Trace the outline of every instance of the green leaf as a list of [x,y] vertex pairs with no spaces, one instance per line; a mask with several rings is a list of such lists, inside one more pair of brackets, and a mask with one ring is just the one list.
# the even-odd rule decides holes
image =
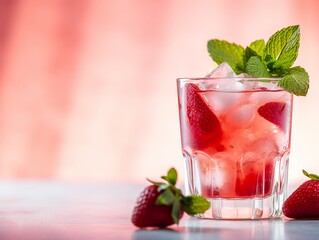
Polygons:
[[222,40],[213,39],[209,41],[207,45],[208,51],[213,60],[218,64],[225,62],[227,62],[236,74],[245,73],[245,72],[254,77],[259,77],[263,78],[272,77],[282,77],[282,79],[278,85],[282,87],[287,91],[299,96],[304,96],[307,94],[309,87],[309,75],[302,67],[292,67],[298,56],[298,52],[300,44],[300,29],[299,25],[295,25],[284,28],[278,31],[270,37],[266,44],[264,40],[260,39],[253,42],[247,47],[244,49],[242,46]]
[[295,61],[298,55],[298,51],[300,43],[300,28],[297,24],[296,26],[290,26],[282,29],[273,34],[270,38],[266,44],[263,56],[267,64],[268,68],[272,69],[278,68],[287,69],[291,67]]
[[160,183],[162,184],[156,186],[158,186],[158,190],[157,188],[158,192],[160,192],[168,188],[170,185],[165,183]]
[[154,185],[158,186],[159,187],[163,185],[167,185],[167,184],[162,182],[158,182],[151,180],[147,178],[145,179]]
[[249,75],[256,77],[270,77],[270,75],[268,71],[266,66],[264,64],[259,56],[251,56],[247,63],[246,70]]
[[175,168],[171,168],[168,172],[167,176],[168,178],[168,182],[169,182],[173,185],[175,185],[177,181],[177,170],[176,172]]
[[182,201],[182,203],[184,211],[190,215],[193,215],[203,213],[210,208],[210,203],[203,197],[195,195],[191,195],[193,196],[188,196],[183,198]]
[[181,208],[181,204],[180,199],[176,199],[173,203],[171,215],[173,219],[176,224],[179,224],[179,220]]
[[258,40],[257,40],[253,42],[252,42],[248,48],[254,51],[258,56],[262,57],[265,46],[265,41],[262,39]]
[[168,188],[164,190],[163,193],[160,194],[156,200],[156,204],[161,205],[171,205],[175,199],[175,197],[172,191],[170,191],[172,190]]
[[287,70],[287,75],[286,75],[279,81],[278,85],[283,88],[287,91],[292,93],[298,96],[304,96],[307,94],[309,87],[309,76],[307,72],[302,67],[298,66],[294,67]]
[[319,180],[319,176],[315,174],[310,174],[306,171],[304,170],[302,170],[303,174],[313,180]]
[[241,46],[234,43],[230,43],[226,41],[222,40],[213,39],[208,41],[207,48],[210,55],[213,60],[218,64],[220,64],[226,61],[235,72],[237,74],[244,72],[244,48]]
[[309,174],[309,177],[313,180],[319,180],[319,176],[314,174]]
[[245,53],[245,67],[246,65],[248,60],[253,56],[258,56],[262,57],[263,56],[264,46],[265,48],[265,43],[263,39],[262,39],[252,42],[247,48],[246,46]]
[[276,69],[272,69],[271,72],[271,76],[276,77],[282,77],[288,74],[289,69],[284,69],[278,68]]
[[173,168],[172,168],[168,171],[167,176],[162,176],[161,178],[169,182],[170,184],[175,185],[177,181],[177,171]]

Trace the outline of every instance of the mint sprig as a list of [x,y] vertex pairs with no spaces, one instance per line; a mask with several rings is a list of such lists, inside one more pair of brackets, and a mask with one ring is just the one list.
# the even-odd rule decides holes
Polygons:
[[272,35],[266,43],[264,40],[257,40],[251,43],[248,47],[244,48],[242,46],[222,40],[213,39],[208,41],[207,47],[210,55],[217,64],[221,64],[223,62],[227,62],[232,68],[236,74],[245,73],[253,77],[263,78],[278,77],[282,79],[278,82],[278,86],[283,87],[285,90],[298,96],[304,96],[307,94],[309,87],[309,76],[305,69],[299,66],[292,67],[297,57],[300,44],[300,29],[299,25],[285,27]]
[[204,213],[210,207],[210,203],[203,197],[197,195],[185,196],[183,195],[181,190],[175,186],[177,181],[177,171],[172,167],[168,172],[166,176],[160,177],[168,182],[157,182],[147,179],[149,181],[155,185],[159,188],[157,190],[161,193],[156,200],[156,204],[163,205],[172,206],[172,210],[171,214],[172,218],[177,225],[179,222],[179,218],[182,208],[187,214],[192,215]]

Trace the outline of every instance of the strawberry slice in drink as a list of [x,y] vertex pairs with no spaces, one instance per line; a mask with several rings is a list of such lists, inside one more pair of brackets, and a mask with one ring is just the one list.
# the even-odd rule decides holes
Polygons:
[[289,109],[286,103],[284,102],[269,102],[263,105],[264,106],[259,107],[258,112],[260,116],[272,123],[278,126],[282,129],[284,129],[286,128],[286,124],[287,114],[289,114]]
[[267,196],[271,194],[272,187],[273,181],[274,166],[274,162],[270,161],[267,161],[264,166],[257,166],[256,168],[256,163],[247,164],[244,168],[244,172],[238,175],[236,181],[235,191],[237,196],[242,197],[246,197]]
[[200,89],[196,85],[192,84],[188,84],[185,86],[186,96],[186,106],[189,134],[189,146],[195,150],[198,149],[204,149],[210,147],[221,148],[219,143],[222,137],[222,131],[220,122],[216,116],[210,108],[203,99],[199,93]]

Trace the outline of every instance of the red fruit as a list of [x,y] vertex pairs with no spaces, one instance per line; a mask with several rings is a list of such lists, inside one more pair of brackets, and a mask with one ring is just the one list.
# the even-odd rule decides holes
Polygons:
[[[158,191],[158,186],[152,185],[146,187],[140,195],[134,208],[131,220],[134,225],[141,228],[148,227],[158,227],[163,228],[167,226],[171,225],[175,223],[171,215],[172,209],[172,205],[157,205],[156,200],[160,194]],[[183,210],[181,209],[179,220],[183,214]]]
[[285,129],[286,125],[287,114],[289,114],[288,106],[286,103],[282,102],[269,102],[263,105],[264,106],[259,107],[258,111],[259,115],[269,121],[283,129]]
[[172,168],[167,172],[167,175],[160,177],[168,183],[162,182],[156,182],[149,180],[153,185],[147,187],[140,195],[134,208],[131,220],[134,225],[141,228],[148,227],[158,227],[163,228],[175,223],[178,224],[185,210],[188,215],[202,214],[210,208],[210,203],[203,197],[196,195],[184,196],[181,190],[175,186],[177,181],[177,173],[176,169]]
[[222,135],[221,125],[218,119],[203,99],[199,93],[200,89],[196,85],[192,84],[186,84],[185,88],[187,100],[187,117],[189,125],[190,142],[191,148],[199,149],[206,148],[216,143],[221,139]]
[[291,194],[288,199],[284,202],[283,207],[283,211],[284,215],[290,218],[319,218],[319,180],[309,180],[304,183]]
[[251,163],[251,166],[244,167],[245,172],[242,177],[240,172],[236,180],[236,184],[235,191],[238,196],[244,197],[267,196],[271,194],[273,180],[274,162],[268,161],[263,168],[256,169],[256,163]]

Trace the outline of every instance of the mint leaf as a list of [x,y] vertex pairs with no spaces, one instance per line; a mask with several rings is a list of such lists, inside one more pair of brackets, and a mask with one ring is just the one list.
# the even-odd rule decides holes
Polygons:
[[243,73],[245,69],[244,66],[244,49],[242,46],[222,40],[213,39],[208,41],[207,48],[210,55],[213,60],[218,64],[220,64],[224,62],[227,62],[235,72],[237,74]]
[[258,56],[262,57],[264,51],[265,45],[265,41],[262,39],[258,40],[257,40],[253,42],[252,42],[248,48],[255,52]]
[[300,29],[298,25],[294,26],[291,26],[284,28],[272,35],[266,44],[263,56],[266,62],[269,69],[274,69],[278,68],[287,69],[291,67],[296,59],[298,55],[298,51],[300,43]]
[[246,66],[246,70],[249,75],[256,77],[270,77],[270,75],[268,71],[266,66],[263,63],[260,57],[258,56],[252,56],[248,61]]
[[172,191],[168,188],[161,194],[160,194],[156,200],[156,204],[161,205],[171,205],[173,202],[175,198],[175,197]]
[[309,87],[309,76],[307,72],[302,67],[298,66],[297,66],[287,70],[287,74],[279,81],[278,85],[283,88],[287,91],[292,93],[298,96],[304,96],[307,94]]
[[194,215],[196,214],[203,213],[210,208],[210,203],[203,197],[195,195],[191,195],[191,196],[184,197],[182,200],[182,204],[184,211],[190,215]]
[[170,184],[175,185],[177,180],[177,171],[173,168],[172,168],[168,171],[167,176],[162,176],[162,180],[163,179],[169,182]]
[[262,57],[263,55],[264,50],[265,46],[265,42],[262,38],[261,40],[257,40],[253,42],[247,47],[246,46],[245,53],[245,62],[247,65],[247,61],[253,56],[258,56]]

